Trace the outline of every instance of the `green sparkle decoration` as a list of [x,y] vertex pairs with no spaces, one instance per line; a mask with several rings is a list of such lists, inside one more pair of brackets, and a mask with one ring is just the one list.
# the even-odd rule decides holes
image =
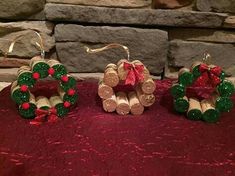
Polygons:
[[217,109],[221,112],[228,112],[232,109],[233,105],[233,103],[231,99],[227,97],[218,97],[216,100],[216,109]]
[[29,91],[23,92],[20,90],[20,87],[16,87],[13,91],[11,95],[12,99],[19,105],[25,102],[28,102],[30,97],[30,95]]
[[201,74],[201,72],[199,70],[200,65],[198,65],[194,67],[192,71],[192,72],[194,79],[197,79]]
[[67,75],[68,71],[67,73],[67,70],[64,65],[63,65],[59,63],[57,64],[56,64],[53,66],[52,67],[55,71],[55,73],[51,76],[54,78],[59,80],[60,78],[61,80],[61,76],[66,75]]
[[68,111],[69,113],[69,108],[65,108],[63,103],[57,103],[59,104],[55,105],[56,111],[57,109],[57,114],[59,117],[63,117],[63,116],[67,115]]
[[19,108],[19,112],[22,117],[26,119],[33,119],[35,116],[35,112],[37,108],[35,104],[31,103],[29,103],[30,105],[29,109],[26,110],[24,109],[20,106]]
[[63,82],[61,81],[60,85],[62,89],[66,92],[71,88],[75,88],[77,83],[75,78],[71,77],[73,76],[68,76],[68,82]]
[[220,83],[217,87],[218,93],[219,91],[220,96],[229,97],[233,94],[235,90],[234,86],[230,81],[224,80],[224,81]]
[[36,80],[32,77],[32,73],[30,72],[24,72],[18,75],[18,80],[17,78],[18,85],[22,86],[23,85],[27,85],[29,87],[33,87],[36,82]]
[[189,107],[189,103],[186,99],[182,98],[179,98],[175,100],[174,103],[175,110],[180,113],[183,113],[187,111]]
[[193,120],[198,120],[202,119],[202,112],[198,109],[190,109],[192,110],[188,111],[187,115],[188,119]]
[[208,109],[208,110],[204,112],[202,117],[204,121],[208,122],[209,123],[214,123],[218,121],[219,117],[219,111],[216,109]]
[[76,93],[73,95],[72,96],[67,94],[68,93],[64,94],[63,99],[64,102],[67,101],[71,103],[73,105],[77,102],[78,98],[78,94]]
[[49,75],[48,71],[50,67],[45,61],[34,61],[38,63],[33,64],[33,68],[32,69],[34,73],[36,72],[40,74],[40,78],[45,78]]
[[176,84],[172,86],[170,90],[171,94],[174,98],[180,98],[181,96],[181,98],[185,96],[185,87],[181,84]]
[[179,83],[183,85],[184,86],[188,86],[192,84],[193,82],[193,74],[189,72],[185,72],[179,76]]

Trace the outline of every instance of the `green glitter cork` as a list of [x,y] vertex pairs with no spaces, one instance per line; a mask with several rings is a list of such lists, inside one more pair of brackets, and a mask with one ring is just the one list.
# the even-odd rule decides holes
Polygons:
[[67,108],[64,106],[64,102],[63,101],[60,97],[61,96],[52,96],[50,99],[50,104],[54,107],[55,107],[57,111],[57,115],[60,117],[62,117],[66,115],[67,115],[68,111],[69,113],[69,108]]
[[61,79],[61,76],[66,75],[67,75],[68,71],[67,73],[67,70],[64,65],[62,65],[59,61],[55,60],[49,60],[48,63],[51,68],[53,68],[51,71],[50,69],[52,77],[59,80]]
[[40,109],[47,110],[51,108],[51,106],[50,102],[47,97],[43,96],[38,96],[40,97],[36,97],[36,105],[38,109]]
[[174,98],[181,98],[185,96],[185,87],[181,84],[176,84],[172,85],[172,86],[170,90],[171,94]]
[[28,90],[22,91],[20,87],[20,86],[17,85],[17,81],[16,81],[12,83],[11,90],[11,96],[14,101],[19,105],[25,102],[28,102],[30,97],[30,94]]
[[23,66],[21,67],[20,67],[17,73],[18,75],[18,83],[20,86],[25,85],[27,85],[29,87],[33,87],[36,82],[37,81],[33,78],[32,73],[30,70],[30,67],[28,66]]
[[188,99],[185,95],[185,97],[176,99],[175,101],[174,99],[174,107],[176,111],[182,113],[187,112],[187,111],[189,107],[189,104]]
[[209,123],[214,123],[218,121],[219,117],[219,115],[220,115],[218,110],[214,108],[216,107],[215,106],[213,102],[211,101],[213,100],[204,99],[206,100],[202,100],[201,104],[203,115],[202,117],[204,121],[208,122]]
[[199,100],[195,98],[189,98],[189,108],[187,114],[188,119],[193,120],[198,120],[202,119],[202,112],[201,105]]
[[73,76],[68,75],[68,81],[66,82],[61,81],[60,86],[66,93],[70,88],[75,88],[77,83],[75,78],[71,77]]
[[19,108],[19,112],[22,117],[28,119],[33,119],[35,116],[35,112],[37,108],[36,106],[35,97],[31,94],[30,93],[30,98],[29,102],[26,102],[20,105]]
[[201,74],[201,72],[199,70],[200,64],[202,64],[202,62],[200,62],[196,61],[198,62],[194,62],[191,67],[191,69],[194,79],[197,79]]
[[62,100],[65,102],[67,101],[68,102],[72,104],[70,105],[74,105],[77,101],[78,99],[78,95],[76,91],[77,90],[71,89],[70,90],[72,91],[65,92],[60,88],[58,88],[58,92]]
[[228,112],[233,108],[233,104],[232,100],[228,97],[219,97],[219,96],[215,98],[215,102],[216,108],[217,109],[221,112]]
[[192,84],[193,82],[193,75],[190,71],[190,70],[186,68],[182,68],[181,70],[180,68],[179,75],[179,83],[185,86],[188,86]]
[[231,95],[233,94],[235,90],[234,86],[230,81],[224,80],[224,81],[220,83],[217,87],[218,93],[219,91],[220,96],[227,97],[233,96]]
[[30,62],[30,66],[32,69],[33,73],[39,73],[40,77],[41,78],[45,78],[49,75],[48,71],[50,67],[45,60],[37,56],[37,57],[32,58]]

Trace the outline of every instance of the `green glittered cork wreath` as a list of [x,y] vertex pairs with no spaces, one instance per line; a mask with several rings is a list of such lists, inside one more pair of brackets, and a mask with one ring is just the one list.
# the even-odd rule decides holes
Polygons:
[[[17,80],[12,83],[11,90],[11,96],[19,108],[19,113],[23,118],[28,119],[34,119],[29,123],[34,124],[40,124],[45,121],[51,122],[55,122],[59,118],[65,117],[70,110],[72,106],[76,104],[78,98],[78,94],[76,90],[76,81],[68,72],[64,65],[57,60],[50,60],[46,61],[44,58],[45,53],[43,49],[43,44],[42,39],[39,33],[35,31],[32,31],[38,36],[40,40],[40,44],[36,43],[40,47],[41,51],[41,56],[37,56],[31,59],[29,66],[24,66],[20,67],[17,73]],[[38,81],[47,77],[51,77],[59,82],[57,89],[57,93],[54,94],[49,98],[42,96],[35,97],[30,91],[35,85]],[[11,43],[8,53],[12,52],[16,40]],[[19,36],[18,38],[23,36]]]
[[[28,119],[36,119],[36,121],[40,121],[45,120],[46,115],[48,120],[48,121],[52,120],[56,118],[56,116],[61,117],[65,116],[69,111],[70,107],[77,102],[78,96],[76,89],[76,81],[73,77],[69,75],[64,65],[62,65],[59,61],[55,60],[51,60],[47,61],[43,59],[39,56],[32,58],[30,62],[30,66],[23,66],[19,68],[18,72],[17,81],[13,82],[11,89],[11,97],[16,103],[19,107],[19,112],[22,117]],[[57,94],[49,98],[42,96],[36,97],[30,92],[30,88],[34,87],[35,83],[41,79],[48,77],[49,76],[59,81],[59,85],[58,87]]]
[[[192,64],[191,69],[183,68],[179,71],[178,78],[178,83],[172,85],[170,92],[174,99],[174,108],[177,112],[182,113],[186,113],[187,118],[193,120],[202,120],[210,123],[214,123],[218,121],[219,117],[222,112],[228,112],[233,108],[233,103],[231,97],[235,90],[234,85],[229,81],[225,79],[225,72],[218,66],[212,65],[205,62],[196,62]],[[192,97],[187,96],[187,92],[186,89],[190,87],[196,89],[196,94]],[[204,94],[207,88],[212,89],[209,96],[205,98],[205,97],[200,100],[198,96]],[[206,55],[206,62],[210,55]]]

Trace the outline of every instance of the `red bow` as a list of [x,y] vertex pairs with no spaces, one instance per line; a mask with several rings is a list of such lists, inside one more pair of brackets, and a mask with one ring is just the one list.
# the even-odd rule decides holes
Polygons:
[[30,124],[35,125],[39,125],[46,121],[52,123],[52,122],[56,122],[58,120],[57,111],[55,108],[51,108],[47,110],[40,109],[36,109],[36,115],[35,119],[30,122]]
[[125,62],[124,63],[124,70],[127,70],[128,72],[125,82],[126,86],[128,84],[134,85],[140,81],[143,81],[144,79],[144,73],[143,75],[144,70],[144,66],[142,65],[138,65]]
[[221,81],[220,79],[220,75],[222,72],[222,71],[221,67],[216,66],[212,68],[211,69],[208,65],[204,64],[201,64],[199,67],[199,71],[201,72],[201,76],[196,80],[195,84],[201,86],[207,86],[205,85],[209,84],[213,87],[217,86],[220,82]]

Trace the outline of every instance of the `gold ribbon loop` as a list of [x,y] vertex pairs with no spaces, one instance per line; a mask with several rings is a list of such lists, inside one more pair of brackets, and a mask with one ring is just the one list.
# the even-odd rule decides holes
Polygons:
[[[35,43],[37,47],[38,46],[40,48],[41,52],[41,56],[44,60],[45,56],[45,52],[43,42],[43,40],[40,34],[40,33],[35,30],[31,30],[31,29],[29,30],[34,32],[34,34],[36,34],[39,39],[39,43],[37,42]],[[5,54],[5,56],[6,58],[8,54],[11,53],[12,53],[14,46],[17,41],[23,37],[24,37],[24,35],[20,35],[16,37],[11,43],[8,50]]]
[[207,64],[207,65],[211,64],[212,57],[211,56],[208,52],[205,52],[204,54],[204,58],[202,59],[203,63]]
[[127,60],[131,59],[130,58],[130,55],[129,48],[126,46],[116,43],[111,43],[113,44],[110,44],[104,47],[95,49],[92,49],[86,46],[83,48],[85,48],[87,53],[92,53],[90,54],[101,52],[105,50],[116,48],[119,48],[120,47],[124,49],[127,55]]

